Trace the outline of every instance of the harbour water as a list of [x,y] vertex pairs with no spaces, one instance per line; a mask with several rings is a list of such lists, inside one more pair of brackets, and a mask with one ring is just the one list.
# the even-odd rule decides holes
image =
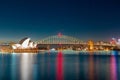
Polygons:
[[18,54],[20,53],[6,54],[0,54],[0,80],[120,80],[120,56],[112,55],[89,55],[71,54],[65,54],[61,52],[55,53],[49,52],[51,53],[40,53],[36,54],[28,53],[24,53]]

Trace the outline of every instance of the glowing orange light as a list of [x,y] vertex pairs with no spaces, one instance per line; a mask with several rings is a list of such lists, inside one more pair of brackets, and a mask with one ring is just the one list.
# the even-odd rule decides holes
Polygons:
[[90,51],[91,50],[95,49],[94,48],[94,44],[93,41],[90,40],[88,43]]

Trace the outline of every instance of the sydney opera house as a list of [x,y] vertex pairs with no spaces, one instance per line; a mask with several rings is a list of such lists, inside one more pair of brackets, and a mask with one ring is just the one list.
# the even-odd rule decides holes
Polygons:
[[33,51],[36,51],[37,49],[37,45],[34,41],[33,43],[30,38],[25,38],[21,40],[20,39],[19,43],[15,44],[12,45],[12,49],[16,52],[24,52],[31,51],[29,52]]

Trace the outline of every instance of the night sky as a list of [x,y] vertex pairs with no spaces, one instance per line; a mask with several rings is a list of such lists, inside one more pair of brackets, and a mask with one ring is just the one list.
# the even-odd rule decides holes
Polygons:
[[55,35],[60,32],[65,35],[67,35],[77,37],[81,39],[82,40],[87,40],[91,39],[96,40],[107,40],[107,41],[113,37],[118,38],[120,37],[120,4],[119,0],[115,1],[117,0],[2,0],[4,1],[0,1],[0,40],[18,40],[25,37],[30,37],[34,40],[37,40],[48,36]]

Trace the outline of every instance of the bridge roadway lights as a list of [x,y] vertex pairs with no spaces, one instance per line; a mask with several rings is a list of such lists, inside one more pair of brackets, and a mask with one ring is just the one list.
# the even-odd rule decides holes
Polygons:
[[59,49],[57,48],[61,49],[59,48],[66,49],[70,49],[79,50],[77,49],[82,50],[84,50],[86,47],[88,51],[101,50],[107,49],[111,50],[115,47],[111,46],[107,46],[95,45],[83,45],[73,44],[69,44],[65,45],[67,44],[62,44],[61,46],[57,44],[39,44],[38,47],[40,49],[47,49],[48,50],[54,48]]

